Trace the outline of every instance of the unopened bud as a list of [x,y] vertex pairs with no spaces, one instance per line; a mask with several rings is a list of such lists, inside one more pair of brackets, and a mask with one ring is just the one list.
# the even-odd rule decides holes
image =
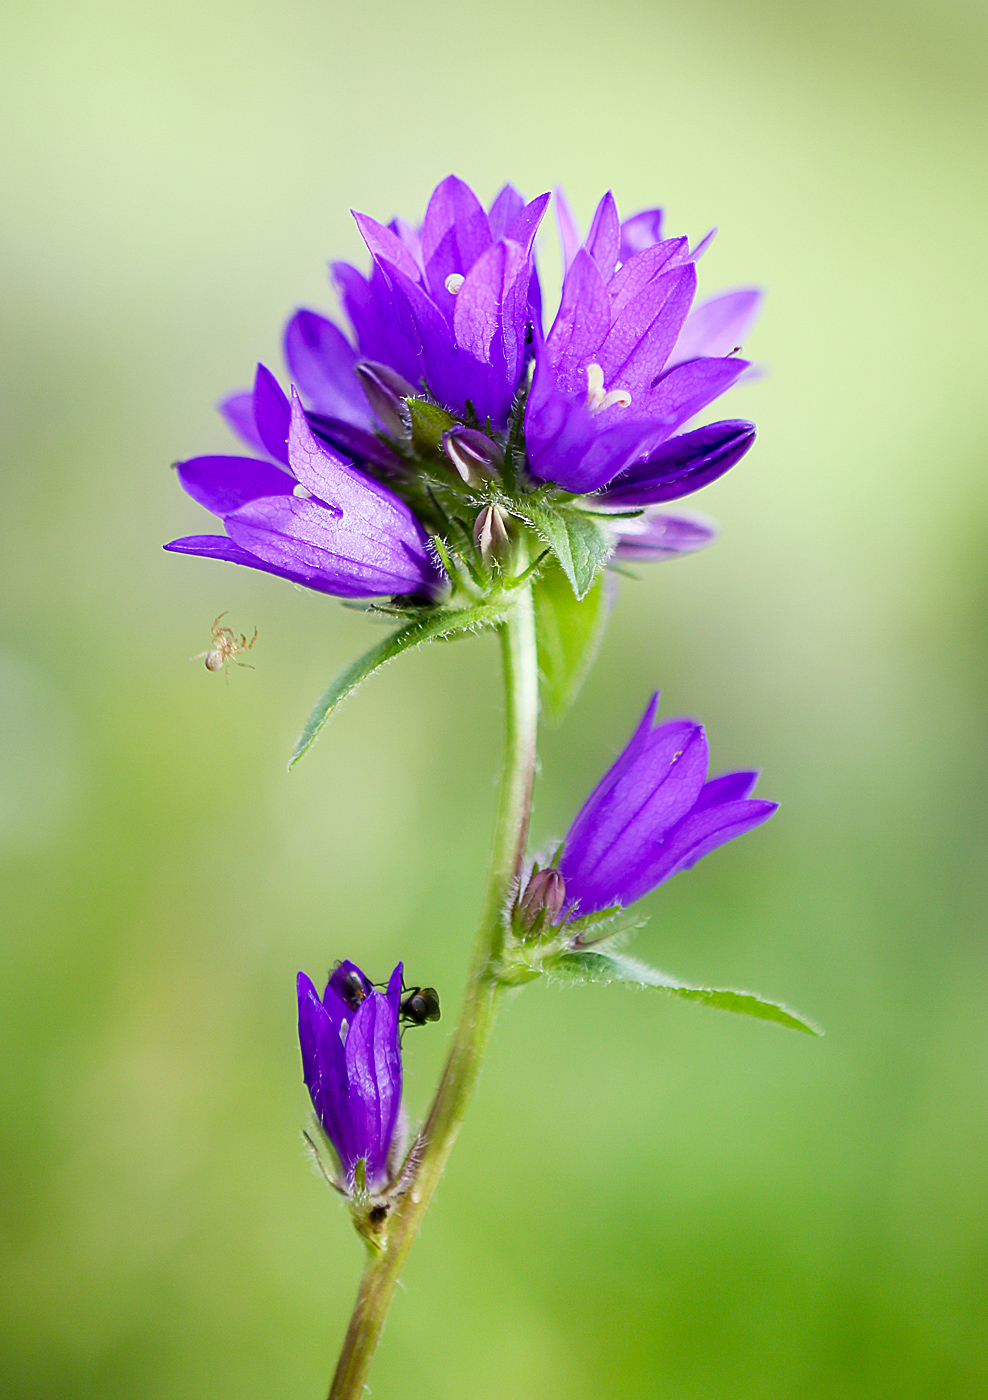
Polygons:
[[466,484],[475,486],[479,479],[491,479],[497,477],[503,467],[504,461],[503,454],[495,442],[483,432],[457,425],[443,434],[443,445],[447,455]]
[[474,525],[473,536],[474,542],[484,562],[488,564],[494,559],[499,559],[506,553],[509,543],[509,534],[505,517],[501,509],[495,505],[488,505],[478,515]]
[[371,407],[392,437],[406,442],[412,434],[405,398],[414,396],[416,391],[402,376],[388,366],[372,360],[361,360],[354,366],[354,371]]
[[531,929],[542,914],[541,924],[553,924],[561,912],[565,899],[565,882],[559,871],[551,867],[534,871],[518,904],[518,916],[525,929]]

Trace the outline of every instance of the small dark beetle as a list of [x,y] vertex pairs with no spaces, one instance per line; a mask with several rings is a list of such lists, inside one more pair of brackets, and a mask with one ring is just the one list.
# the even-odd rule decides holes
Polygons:
[[422,1026],[429,1022],[438,1021],[441,1016],[438,993],[431,987],[412,987],[400,1003],[399,1020],[413,1025]]

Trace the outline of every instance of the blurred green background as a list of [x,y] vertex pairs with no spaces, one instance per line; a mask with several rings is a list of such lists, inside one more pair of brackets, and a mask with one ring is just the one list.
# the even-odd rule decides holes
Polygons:
[[[754,280],[770,289],[765,317],[746,348],[771,374],[735,391],[724,412],[757,420],[760,441],[741,467],[691,502],[723,523],[716,548],[624,582],[596,672],[562,728],[546,733],[534,835],[558,835],[660,684],[664,714],[695,712],[708,724],[715,768],[759,763],[779,817],[653,895],[638,953],[683,976],[750,987],[792,1003],[826,1025],[822,1042],[620,988],[530,989],[504,1012],[470,1118],[405,1275],[371,1379],[375,1395],[421,1400],[635,1397],[968,1397],[988,1393],[988,1077],[985,922],[988,438],[985,266],[988,11],[975,0],[525,3],[45,3],[6,6],[0,60],[3,492],[0,693],[1,1048],[0,1387],[6,1397],[316,1397],[325,1389],[359,1275],[360,1251],[345,1214],[305,1163],[298,1134],[308,1115],[295,1038],[293,976],[351,954],[380,977],[402,956],[411,979],[441,988],[444,1022],[406,1037],[408,1105],[420,1114],[445,1053],[481,893],[500,743],[496,650],[490,638],[417,653],[373,679],[290,777],[284,763],[308,709],[334,672],[380,633],[331,601],[250,571],[161,553],[163,540],[210,527],[167,469],[171,460],[231,444],[212,404],[265,361],[280,371],[280,326],[296,304],[332,310],[324,260],[363,255],[347,208],[419,218],[432,185],[453,169],[489,199],[508,177],[531,196],[561,180],[583,221],[609,185],[625,211],[664,202],[671,232],[721,231],[700,269],[702,293]],[[223,680],[190,663],[222,609],[239,631],[259,627],[254,670]],[[548,229],[542,262],[551,283],[559,260]]]

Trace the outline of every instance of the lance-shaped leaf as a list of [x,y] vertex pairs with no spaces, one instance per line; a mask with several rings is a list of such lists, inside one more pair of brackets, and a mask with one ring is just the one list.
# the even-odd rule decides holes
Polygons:
[[290,770],[310,748],[324,725],[345,698],[375,671],[402,653],[425,643],[496,627],[505,620],[510,604],[503,599],[490,603],[484,603],[461,609],[438,608],[392,633],[343,670],[324,693],[313,709],[295,747],[289,765]]
[[545,963],[547,973],[572,981],[599,982],[624,982],[643,987],[656,988],[672,995],[720,1009],[769,1021],[815,1036],[823,1033],[813,1023],[782,1005],[764,999],[752,993],[730,989],[721,989],[692,986],[621,953],[607,949],[596,948],[562,953]]
[[578,600],[583,599],[589,591],[597,575],[607,562],[615,542],[609,531],[590,516],[571,506],[550,506],[529,497],[520,501],[512,499],[503,502],[505,508],[527,522],[553,551]]
[[609,608],[611,591],[606,573],[599,573],[583,599],[577,599],[570,583],[558,564],[550,564],[537,578],[533,590],[536,619],[540,678],[544,713],[552,720],[558,722],[576,698],[592,663],[602,636]]

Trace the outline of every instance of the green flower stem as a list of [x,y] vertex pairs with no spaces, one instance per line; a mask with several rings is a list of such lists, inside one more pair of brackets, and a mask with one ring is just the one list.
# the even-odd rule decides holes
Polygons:
[[[502,912],[512,881],[518,876],[526,845],[537,744],[538,670],[534,613],[531,584],[517,588],[509,616],[500,628],[506,699],[506,738],[503,769],[486,897],[461,1017],[438,1090],[420,1139],[410,1184],[390,1217],[385,1245],[368,1260],[328,1400],[354,1400],[364,1394],[364,1385],[399,1276],[462,1124],[491,1031],[498,988],[494,970],[503,946]],[[519,573],[525,568],[527,557],[515,559]]]

